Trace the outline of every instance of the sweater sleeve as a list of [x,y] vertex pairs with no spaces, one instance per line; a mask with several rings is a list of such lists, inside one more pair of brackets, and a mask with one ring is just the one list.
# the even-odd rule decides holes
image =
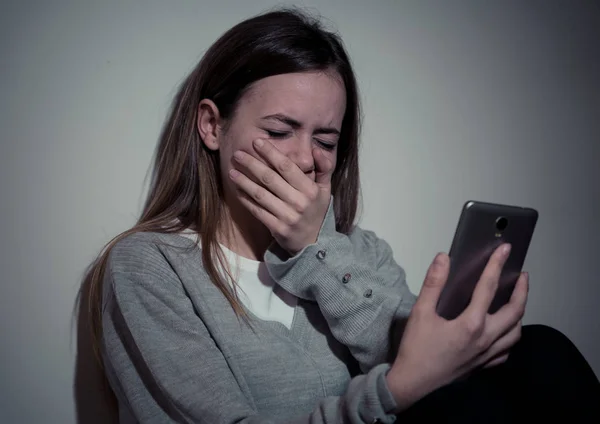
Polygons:
[[407,285],[404,271],[394,260],[392,250],[388,243],[378,237],[372,232],[355,227],[349,235],[336,232],[332,201],[329,208],[316,241],[291,258],[281,247],[274,243],[265,254],[265,263],[272,278],[287,291],[300,298],[316,302],[325,318],[334,337],[348,348],[360,365],[362,371],[366,372],[382,362],[393,362],[404,327],[416,298]]
[[[105,275],[103,311],[103,358],[111,384],[119,402],[120,414],[135,422],[146,423],[280,423],[277,417],[261,415],[243,392],[226,359],[195,310],[179,279],[159,249],[149,242],[142,246],[137,241],[135,249],[129,249],[125,243],[117,244],[111,253]],[[352,378],[344,396],[322,398],[311,413],[286,422],[313,424],[334,422],[353,423],[394,423],[395,417],[391,412],[397,407],[384,378],[390,366],[383,364],[367,374]]]

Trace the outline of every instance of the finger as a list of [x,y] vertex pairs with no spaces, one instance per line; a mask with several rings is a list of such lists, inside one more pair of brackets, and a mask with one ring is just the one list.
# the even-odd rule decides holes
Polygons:
[[331,185],[331,179],[334,169],[333,163],[323,152],[320,148],[315,147],[312,152],[315,164],[315,169],[316,175],[315,182],[321,187],[329,189]]
[[236,163],[243,168],[247,176],[256,183],[268,189],[270,192],[283,201],[296,207],[302,206],[301,203],[302,195],[293,187],[279,174],[276,171],[248,153],[241,151],[236,151],[233,156]]
[[518,306],[522,311],[524,313],[527,302],[529,290],[529,272],[522,272],[514,288],[509,301],[509,304],[514,304]]
[[429,310],[435,310],[440,294],[447,279],[449,271],[449,259],[447,255],[443,253],[438,253],[429,267],[415,306]]
[[502,245],[501,240],[496,243],[491,243],[487,246],[471,256],[468,261],[464,261],[459,268],[455,269],[453,279],[456,281],[472,280],[473,277],[480,277],[481,273],[480,268],[484,268],[490,260],[490,257],[496,249]]
[[495,314],[489,316],[488,323],[490,335],[494,338],[499,338],[523,318],[524,313],[527,300],[528,290],[528,274],[522,272],[514,288],[509,302],[501,307]]
[[489,346],[490,347],[479,356],[476,362],[478,367],[488,362],[494,358],[502,355],[510,350],[520,339],[522,326],[520,321],[497,340]]
[[500,355],[487,362],[483,367],[484,368],[491,368],[502,364],[506,362],[509,356],[509,353],[504,353]]
[[261,186],[236,169],[232,169],[229,173],[231,179],[240,191],[253,201],[256,206],[267,211],[276,217],[287,222],[292,219],[291,214],[293,213],[287,204],[264,187]]
[[510,252],[510,244],[501,244],[492,254],[474,290],[472,298],[470,303],[465,311],[467,315],[471,316],[476,320],[480,320],[485,318],[496,292],[500,275],[503,267]]
[[272,234],[282,234],[282,222],[277,217],[267,210],[258,204],[249,196],[245,193],[241,193],[241,195],[239,198],[240,202],[247,208],[252,215],[266,226]]
[[292,187],[301,192],[306,192],[306,190],[310,190],[313,183],[311,179],[307,177],[303,171],[288,157],[278,150],[272,143],[267,140],[258,139],[253,142],[256,151],[265,161],[270,166],[289,183]]

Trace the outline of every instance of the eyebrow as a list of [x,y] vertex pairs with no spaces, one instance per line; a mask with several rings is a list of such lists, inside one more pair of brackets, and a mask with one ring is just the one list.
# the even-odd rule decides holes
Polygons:
[[[278,113],[279,114],[274,114],[265,116],[260,119],[263,120],[273,120],[278,121],[290,126],[294,129],[302,128],[302,123],[286,115]],[[316,129],[315,133],[324,134],[331,134],[340,135],[340,131],[333,127],[321,127]]]

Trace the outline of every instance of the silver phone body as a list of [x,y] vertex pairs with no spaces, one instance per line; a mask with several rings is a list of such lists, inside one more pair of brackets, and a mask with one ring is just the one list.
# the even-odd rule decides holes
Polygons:
[[450,249],[450,269],[449,276],[440,296],[437,306],[437,314],[450,320],[459,316],[469,304],[476,285],[493,251],[500,245],[507,242],[511,244],[511,252],[503,268],[496,294],[489,308],[489,313],[494,313],[510,300],[515,285],[521,272],[538,218],[538,213],[535,209],[522,207],[474,201],[469,201],[464,204]]

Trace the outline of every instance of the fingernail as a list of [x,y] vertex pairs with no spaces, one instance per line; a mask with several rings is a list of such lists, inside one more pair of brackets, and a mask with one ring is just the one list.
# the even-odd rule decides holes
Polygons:
[[509,244],[505,244],[502,249],[502,255],[504,256],[508,256],[508,253],[509,255],[511,249],[511,245]]
[[433,263],[434,267],[436,268],[440,267],[444,265],[445,261],[444,255],[440,252],[435,257]]
[[229,172],[230,176],[233,178],[235,178],[240,175],[240,172],[239,171],[235,169],[231,169]]
[[256,139],[258,140],[254,140],[254,144],[255,146],[260,148],[261,147],[264,145],[264,140],[260,139]]

